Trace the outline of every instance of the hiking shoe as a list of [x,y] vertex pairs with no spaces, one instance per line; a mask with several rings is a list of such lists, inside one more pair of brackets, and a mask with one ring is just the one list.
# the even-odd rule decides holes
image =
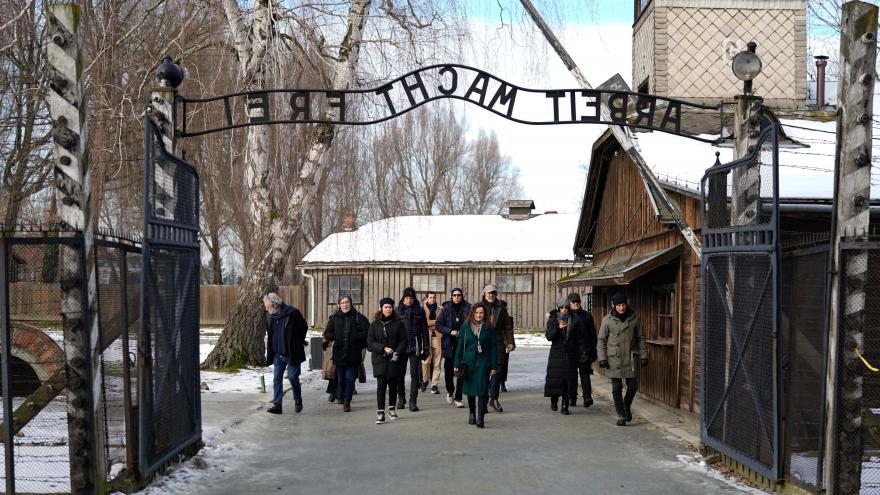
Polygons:
[[438,394],[440,393],[437,385],[433,385],[431,388],[431,394]]
[[624,419],[628,422],[632,422],[632,415],[630,410],[628,409],[627,408],[626,413]]
[[594,402],[592,398],[586,398],[584,402],[583,407],[587,408],[594,404]]
[[347,402],[343,404],[343,412],[351,412],[351,408],[350,403]]
[[626,424],[626,419],[623,417],[618,417],[617,421],[616,422],[616,426],[625,426]]
[[302,401],[303,400],[295,400],[295,412],[297,413],[301,412],[303,408]]
[[457,400],[453,402],[455,408],[463,408],[464,406],[464,405],[461,401],[457,401]]
[[397,409],[404,409],[406,408],[406,404],[405,400],[401,399],[398,399],[396,406]]
[[383,424],[386,422],[384,410],[378,410],[377,413],[376,424]]
[[273,404],[267,411],[268,413],[275,414],[282,414],[282,408],[281,404]]
[[426,391],[428,387],[428,383],[427,381],[423,381],[421,385],[421,392],[425,392]]
[[450,404],[450,406],[453,402],[453,395],[451,394],[447,394],[446,400],[447,404]]
[[550,407],[551,411],[555,411],[554,412],[558,410],[558,402],[554,400],[551,400]]
[[561,414],[564,415],[570,415],[569,407],[567,405],[563,405],[561,408]]
[[388,410],[388,416],[390,420],[395,420],[399,418],[399,417],[394,406],[390,406]]

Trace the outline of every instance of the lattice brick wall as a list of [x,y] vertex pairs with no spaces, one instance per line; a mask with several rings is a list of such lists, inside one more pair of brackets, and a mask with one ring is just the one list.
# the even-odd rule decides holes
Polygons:
[[642,16],[634,29],[633,38],[633,48],[632,55],[633,59],[632,72],[632,83],[633,89],[637,89],[640,84],[647,78],[649,78],[649,92],[655,92],[655,78],[654,55],[655,35],[654,16],[653,11],[649,11]]

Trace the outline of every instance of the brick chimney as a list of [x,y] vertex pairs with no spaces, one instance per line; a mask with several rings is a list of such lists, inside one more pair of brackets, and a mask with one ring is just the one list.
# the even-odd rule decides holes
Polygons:
[[507,213],[501,215],[510,220],[526,220],[534,216],[532,212],[535,208],[535,203],[531,200],[507,200],[502,204],[502,208],[507,208]]
[[343,220],[342,225],[343,231],[352,231],[357,230],[357,226],[355,214],[351,212],[345,212],[343,216]]

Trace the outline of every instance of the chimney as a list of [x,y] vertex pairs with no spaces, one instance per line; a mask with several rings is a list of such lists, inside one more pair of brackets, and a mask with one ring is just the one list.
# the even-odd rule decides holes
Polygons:
[[532,212],[535,208],[534,202],[531,200],[507,200],[502,204],[502,208],[507,208],[508,212],[502,216],[510,220],[526,220],[532,217]]
[[357,229],[356,219],[355,215],[351,212],[345,212],[343,216],[343,220],[342,225],[343,231],[353,231]]
[[825,104],[825,68],[827,65],[828,56],[820,55],[814,57],[816,61],[817,73],[816,85],[817,99],[817,109],[820,110],[824,108]]
[[545,211],[544,213],[545,215],[558,214],[558,211],[554,210],[549,210],[551,211]]

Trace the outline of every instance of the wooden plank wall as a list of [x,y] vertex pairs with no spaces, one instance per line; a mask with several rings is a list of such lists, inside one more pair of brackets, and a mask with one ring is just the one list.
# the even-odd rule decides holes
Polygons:
[[[543,329],[547,313],[553,306],[558,296],[556,282],[571,271],[571,264],[558,264],[553,266],[515,265],[451,266],[429,265],[424,268],[416,266],[392,267],[371,266],[361,267],[306,268],[307,273],[315,277],[316,291],[316,326],[323,327],[329,315],[336,310],[336,303],[328,301],[329,288],[328,277],[332,275],[363,275],[363,304],[355,304],[356,309],[372,320],[380,299],[387,296],[399,302],[404,288],[412,286],[412,274],[446,274],[445,292],[437,296],[440,303],[449,299],[449,292],[456,287],[463,288],[467,301],[472,302],[480,300],[482,287],[494,282],[497,274],[533,274],[532,293],[517,294],[504,292],[499,296],[508,303],[508,310],[513,317],[516,329]],[[425,294],[419,294],[420,301]]]
[[[229,312],[235,304],[238,294],[238,286],[226,285],[202,285],[200,289],[200,304],[201,324],[214,325],[224,325]],[[308,309],[306,305],[305,286],[281,286],[277,292],[284,302],[298,308],[308,320]]]

